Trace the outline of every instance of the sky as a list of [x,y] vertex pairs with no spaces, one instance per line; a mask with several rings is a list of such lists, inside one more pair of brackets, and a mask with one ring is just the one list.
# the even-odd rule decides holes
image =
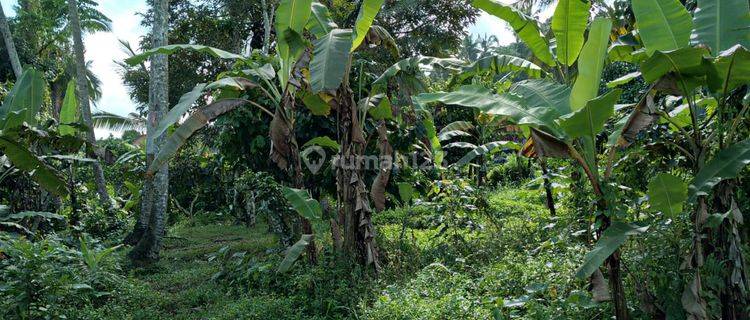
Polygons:
[[[121,49],[118,39],[128,41],[136,47],[140,37],[149,31],[140,25],[141,18],[137,13],[146,11],[147,6],[145,0],[99,0],[100,10],[112,20],[112,32],[107,33],[103,32],[85,35],[84,42],[86,49],[86,59],[93,61],[93,72],[102,80],[102,99],[95,104],[97,109],[125,116],[129,113],[135,111],[137,105],[131,100],[118,72],[118,67],[115,62],[124,60],[127,56]],[[475,24],[468,27],[468,31],[472,36],[481,35],[496,35],[502,45],[508,44],[516,41],[513,33],[505,22],[497,18],[482,12]],[[14,8],[17,2],[16,0],[0,0],[5,13],[10,17],[14,16]],[[551,10],[546,10],[541,16],[548,18],[551,14]],[[503,0],[503,2],[511,2],[514,0]]]

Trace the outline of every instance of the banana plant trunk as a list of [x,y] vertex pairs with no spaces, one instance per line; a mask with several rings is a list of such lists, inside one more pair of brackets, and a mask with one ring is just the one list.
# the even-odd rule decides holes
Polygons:
[[13,71],[15,75],[16,79],[20,79],[22,72],[22,66],[20,62],[19,58],[10,29],[7,22],[7,19],[4,13],[2,6],[0,6],[0,31],[4,39],[5,46],[10,60]]
[[[128,255],[133,261],[153,261],[158,260],[161,249],[165,231],[168,198],[169,176],[168,165],[164,164],[153,177],[145,177],[140,215],[133,233],[135,239],[140,232],[141,234],[135,246]],[[151,64],[149,88],[150,98],[147,131],[147,162],[151,163],[166,139],[165,133],[155,137],[156,127],[168,110],[168,59],[166,55],[154,55],[151,60]],[[169,10],[168,0],[154,0],[154,23],[152,33],[152,43],[153,47],[167,46],[167,38]]]
[[541,168],[543,176],[544,186],[546,197],[546,204],[551,216],[556,216],[556,212],[553,192],[552,185],[547,164],[545,159],[540,157],[539,160],[539,164]]
[[86,70],[86,66],[78,7],[77,0],[69,0],[69,15],[71,32],[73,37],[76,67],[76,80],[78,99],[83,122],[88,128],[85,134],[86,139],[90,147],[88,152],[88,156],[95,160],[92,164],[95,181],[98,195],[103,206],[113,213],[113,206],[109,195],[106,188],[106,184],[102,167],[94,150],[96,149],[96,142],[90,106],[89,84]]

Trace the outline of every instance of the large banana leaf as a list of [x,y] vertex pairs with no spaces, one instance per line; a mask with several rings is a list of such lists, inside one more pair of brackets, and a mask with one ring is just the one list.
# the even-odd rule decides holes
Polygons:
[[605,124],[614,113],[614,107],[620,96],[623,90],[616,89],[588,102],[585,107],[571,114],[562,117],[560,123],[561,126],[569,136],[572,139],[583,137],[593,138],[603,130]]
[[698,48],[688,47],[668,52],[656,52],[648,59],[641,63],[641,72],[645,80],[650,83],[655,81],[670,72],[674,72],[684,76],[699,76],[705,74],[705,70],[703,62],[703,57],[707,51],[703,48]]
[[613,88],[629,83],[635,79],[642,76],[640,71],[636,71],[636,72],[629,73],[623,76],[609,82],[605,85],[609,88]]
[[661,212],[668,217],[672,218],[675,217],[683,211],[683,206],[688,197],[688,186],[683,180],[671,174],[666,173],[662,173],[653,178],[649,183],[647,192],[652,210]]
[[572,88],[570,104],[572,110],[575,111],[584,107],[588,101],[596,97],[598,93],[607,50],[611,26],[611,20],[603,18],[596,18],[592,23],[589,33],[588,39],[581,52],[578,67],[578,76],[575,83]]
[[507,116],[514,122],[519,125],[529,125],[542,128],[557,136],[561,136],[562,132],[559,127],[554,121],[556,113],[554,110],[546,110],[542,108],[527,109],[524,105],[524,102],[519,97],[510,94],[500,95],[495,95],[488,89],[481,86],[473,85],[461,86],[457,91],[449,92],[439,92],[422,94],[414,98],[416,104],[424,104],[434,102],[441,102],[447,105],[453,105],[476,108],[485,113],[496,115]]
[[171,108],[164,118],[160,122],[153,135],[158,137],[162,135],[170,126],[178,122],[183,115],[186,114],[199,98],[203,96],[203,92],[208,85],[204,83],[199,83],[191,91],[183,95],[175,106]]
[[510,72],[523,72],[530,78],[538,78],[542,76],[543,72],[541,68],[535,64],[527,60],[518,57],[507,55],[495,55],[481,58],[469,65],[462,68],[460,73],[456,75],[452,82],[457,83],[461,83],[465,80],[470,78],[478,74],[486,72],[490,72],[494,74],[500,74]]
[[76,131],[75,127],[68,125],[70,124],[78,122],[78,118],[77,114],[78,108],[78,104],[75,91],[76,89],[76,84],[74,80],[70,80],[68,84],[61,109],[59,119],[60,119],[59,134],[62,135],[74,135]]
[[602,18],[596,18],[591,24],[591,30],[589,30],[589,37],[581,52],[581,56],[578,60],[578,76],[570,94],[570,108],[574,111],[578,110],[584,107],[588,101],[596,97],[599,92],[599,84],[602,78],[602,71],[604,67],[604,59],[607,54],[607,45],[609,41],[609,34],[613,24],[610,20]]
[[310,65],[311,83],[311,88],[314,94],[326,90],[336,90],[341,84],[345,75],[350,53],[351,43],[352,31],[348,29],[334,29],[325,36],[315,41],[314,48],[314,56]]
[[352,52],[358,48],[363,42],[371,27],[376,16],[380,10],[385,0],[363,0],[361,4],[360,8],[353,32],[351,47]]
[[454,166],[460,167],[465,165],[473,161],[476,157],[491,153],[495,150],[502,148],[508,149],[519,150],[520,146],[514,142],[510,141],[495,141],[477,147],[473,150],[469,152],[463,157],[454,164]]
[[161,54],[170,55],[180,50],[187,50],[194,51],[210,55],[217,58],[226,59],[242,59],[244,58],[240,55],[232,53],[219,49],[202,45],[180,44],[175,44],[156,48],[145,51],[142,53],[131,57],[125,60],[126,63],[132,66],[137,65],[146,61],[152,56],[156,54]]
[[146,174],[148,176],[152,176],[166,163],[171,159],[195,132],[206,126],[209,122],[226,113],[246,103],[246,101],[241,99],[226,99],[211,104],[203,108],[196,110],[168,139],[150,165]]
[[438,58],[426,56],[416,56],[401,60],[390,67],[377,79],[373,83],[373,91],[382,92],[387,86],[389,81],[405,73],[410,74],[421,72],[425,66],[430,66],[434,68],[439,68],[445,70],[458,71],[465,67],[464,62],[460,60],[451,58]]
[[338,28],[337,24],[333,20],[327,7],[324,5],[316,1],[313,1],[311,14],[306,25],[306,29],[308,30],[318,39],[328,34],[332,30]]
[[716,55],[720,52],[728,49],[737,44],[743,45],[747,48],[750,48],[750,11],[748,1],[744,0],[698,0],[698,8],[695,12],[694,17],[695,31],[694,29],[691,37],[693,44],[703,44],[708,46],[713,54]]
[[714,92],[718,92],[724,95],[728,93],[735,88],[750,83],[750,52],[744,47],[740,45],[736,45],[731,48],[720,53],[708,69],[708,84],[710,89]]
[[299,215],[311,221],[317,221],[322,219],[322,210],[320,205],[317,200],[311,198],[307,190],[288,188],[290,187],[284,187],[283,193],[285,198],[292,206]]
[[32,179],[38,183],[42,187],[51,193],[60,196],[65,196],[68,192],[65,180],[57,173],[55,169],[45,163],[25,147],[12,139],[4,136],[0,136],[0,149],[17,168],[28,173]]
[[536,21],[522,13],[517,9],[510,5],[506,5],[496,0],[474,0],[472,4],[476,7],[509,23],[518,36],[527,46],[538,59],[548,65],[554,65],[554,59],[551,52],[549,44],[540,31]]
[[688,45],[690,40],[690,33],[692,29],[692,19],[686,8],[677,0],[632,0],[632,8],[636,18],[639,31],[642,40],[649,54],[651,54],[656,51],[667,51],[679,49]]
[[305,143],[302,148],[304,149],[311,146],[319,146],[329,148],[333,150],[333,151],[337,151],[340,149],[340,145],[334,140],[327,136],[320,136],[312,139]]
[[690,188],[690,194],[691,198],[695,196],[706,195],[710,192],[715,185],[726,179],[737,177],[746,165],[750,164],[750,138],[740,142],[718,152],[715,157],[704,166],[695,177],[692,182]]
[[626,241],[629,236],[642,234],[647,231],[649,227],[643,227],[638,225],[615,221],[604,231],[595,246],[584,258],[584,262],[575,275],[579,278],[584,279],[590,277],[604,262],[607,258],[619,248]]
[[319,94],[307,93],[302,98],[303,103],[313,115],[320,116],[329,116],[331,109],[331,105],[326,102]]
[[456,121],[445,126],[440,132],[438,136],[441,141],[446,141],[451,139],[457,136],[472,136],[471,132],[475,130],[475,126],[469,122],[465,121]]
[[37,114],[42,106],[45,92],[46,84],[42,73],[28,67],[22,74],[4,100],[0,112],[0,129],[6,130],[20,126],[25,122],[31,125],[35,125]]
[[445,152],[444,152],[440,141],[437,135],[437,132],[433,118],[429,114],[423,119],[422,123],[426,130],[426,135],[430,145],[432,155],[432,159],[435,166],[442,169],[442,164],[445,157]]
[[281,0],[277,8],[275,18],[275,27],[277,38],[277,51],[281,60],[281,67],[279,79],[281,85],[285,86],[287,81],[296,57],[297,45],[293,44],[299,41],[312,12],[312,0]]
[[570,105],[570,94],[571,90],[569,86],[562,85],[550,80],[533,79],[518,82],[511,87],[510,92],[522,98],[526,108],[543,108],[556,111],[559,116],[567,114],[571,112]]
[[277,273],[285,273],[289,271],[295,262],[296,262],[307,247],[313,240],[313,235],[302,235],[300,240],[290,247],[287,250],[284,258],[277,269]]
[[584,33],[588,23],[590,4],[589,2],[580,0],[560,0],[557,5],[552,18],[551,28],[555,36],[557,46],[556,51],[558,61],[570,67],[577,59],[584,42]]

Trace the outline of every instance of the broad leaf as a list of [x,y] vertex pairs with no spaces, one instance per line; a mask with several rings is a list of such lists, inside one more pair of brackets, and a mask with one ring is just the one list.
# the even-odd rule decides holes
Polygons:
[[650,83],[660,79],[663,76],[671,72],[677,73],[683,76],[699,76],[705,74],[705,70],[703,66],[703,57],[707,50],[703,48],[696,48],[688,47],[673,51],[665,52],[656,52],[648,59],[641,63],[640,69],[645,80]]
[[648,195],[652,211],[659,211],[671,218],[675,217],[683,211],[684,202],[688,199],[688,186],[683,180],[673,175],[666,173],[662,173],[653,178],[648,185]]
[[469,122],[465,121],[457,121],[447,125],[441,130],[439,134],[439,138],[441,141],[445,141],[449,140],[454,137],[459,136],[472,136],[471,131],[475,130],[475,126]]
[[750,48],[750,8],[747,0],[698,0],[698,8],[694,14],[694,22],[695,28],[691,37],[693,44],[703,44],[709,47],[712,53],[716,55],[720,52],[728,49],[737,44]]
[[404,204],[409,204],[413,198],[415,191],[414,187],[409,183],[403,182],[398,184],[399,196]]
[[313,235],[302,235],[300,240],[290,247],[287,250],[284,258],[277,269],[277,273],[285,273],[289,271],[293,265],[311,242],[313,239]]
[[581,137],[586,137],[593,138],[603,130],[605,124],[614,113],[614,106],[621,94],[623,90],[617,89],[604,95],[589,101],[584,108],[561,118],[560,124],[567,134],[573,139]]
[[475,159],[475,158],[486,154],[491,153],[495,150],[502,148],[516,150],[520,149],[520,146],[514,142],[510,141],[496,141],[494,142],[488,143],[478,147],[468,153],[458,161],[455,164],[455,166],[460,167],[465,165],[469,163]]
[[424,56],[417,56],[415,57],[407,58],[400,61],[390,67],[377,79],[373,83],[373,91],[382,92],[387,86],[389,81],[394,78],[400,76],[403,72],[408,74],[420,72],[428,66],[434,68],[438,68],[446,70],[455,71],[461,70],[465,65],[463,61],[451,58],[439,58]]
[[288,188],[290,187],[284,187],[283,193],[285,198],[299,215],[311,221],[319,221],[322,217],[322,210],[320,205],[317,200],[311,198],[307,190]]
[[489,72],[493,74],[499,74],[511,72],[524,72],[529,78],[538,78],[542,76],[543,72],[541,68],[535,64],[527,60],[518,57],[507,55],[495,55],[483,57],[469,65],[462,68],[460,73],[451,81],[454,83],[461,83],[470,78],[478,74]]
[[736,45],[718,54],[718,56],[713,62],[708,69],[708,84],[712,92],[716,92],[722,95],[728,94],[733,89],[746,84],[750,83],[750,52],[744,47],[740,45]]
[[644,227],[633,224],[615,221],[602,233],[601,237],[593,248],[584,258],[584,262],[575,275],[581,279],[585,279],[591,276],[605,261],[613,253],[626,241],[629,236],[634,235],[638,235],[646,232],[649,227]]
[[287,29],[290,29],[301,34],[308,21],[312,10],[312,0],[281,0],[276,11],[275,22],[275,27],[278,34]]
[[[207,86],[205,83],[200,83],[194,87],[194,89],[183,95],[175,106],[171,108],[164,118],[160,122],[153,135],[157,137],[162,135],[170,126],[176,123],[181,119],[183,115],[187,113],[197,100],[203,96],[203,92]],[[230,77],[225,79],[231,79]]]
[[577,59],[584,42],[584,33],[588,23],[590,3],[582,0],[560,0],[557,5],[552,18],[551,28],[555,36],[557,46],[556,51],[558,61],[570,67]]
[[527,109],[528,108],[543,108],[553,110],[559,115],[564,115],[571,112],[569,103],[571,90],[568,86],[562,85],[552,81],[546,80],[524,80],[513,85],[510,92],[521,97]]
[[360,8],[352,35],[352,40],[350,49],[352,52],[358,48],[363,42],[371,27],[376,16],[380,10],[385,0],[362,0]]
[[312,139],[305,143],[302,148],[304,149],[311,146],[317,146],[326,147],[331,149],[335,151],[337,151],[340,149],[340,145],[335,141],[329,137],[327,136],[321,136]]
[[226,113],[235,109],[240,106],[244,105],[247,101],[239,99],[226,99],[211,104],[203,108],[196,110],[185,122],[180,125],[161,148],[149,167],[146,176],[152,176],[165,164],[172,158],[194,133],[206,126],[209,122]]
[[6,217],[9,220],[20,220],[28,218],[42,218],[52,220],[64,220],[65,218],[60,215],[48,212],[26,211],[10,215]]
[[327,7],[324,5],[316,1],[313,1],[311,14],[306,25],[306,29],[308,30],[318,39],[325,36],[332,30],[338,28],[337,24],[333,20]]
[[692,182],[690,188],[690,194],[691,198],[695,196],[706,195],[712,190],[715,185],[726,179],[737,177],[744,167],[750,164],[750,139],[745,140],[735,144],[718,152],[713,159],[704,166],[695,177]]
[[575,111],[584,107],[588,101],[596,97],[598,93],[601,77],[606,55],[611,25],[611,21],[603,18],[598,18],[593,21],[588,35],[588,39],[581,52],[578,67],[578,76],[575,83],[572,88],[570,104],[572,110]]
[[310,93],[306,93],[302,99],[304,104],[313,115],[320,116],[325,116],[329,115],[331,110],[331,106],[322,98],[317,94]]
[[430,145],[432,156],[433,163],[439,168],[442,168],[442,164],[445,156],[445,152],[443,151],[441,143],[437,135],[437,131],[435,126],[434,121],[431,116],[426,116],[422,123],[426,130],[426,135]]
[[334,29],[325,36],[317,40],[314,45],[314,56],[310,65],[311,81],[311,88],[314,94],[326,90],[336,90],[341,84],[345,75],[350,53],[352,32],[348,29]]
[[689,44],[692,21],[691,17],[684,5],[677,0],[632,0],[632,8],[636,18],[640,36],[649,55],[656,51],[667,51],[679,49],[685,47]]
[[194,51],[210,55],[217,58],[226,59],[242,59],[244,58],[240,55],[232,53],[219,49],[202,45],[178,44],[174,44],[156,48],[145,51],[142,53],[131,57],[125,60],[127,64],[134,66],[144,62],[154,55],[161,54],[170,55],[180,50],[187,50]]
[[5,137],[0,136],[0,149],[17,168],[28,173],[32,179],[38,183],[42,187],[51,193],[62,197],[68,193],[67,185],[64,179],[57,173],[55,169],[45,163],[25,147],[17,142]]
[[68,84],[60,112],[59,119],[60,123],[59,130],[59,135],[73,135],[76,133],[76,129],[68,124],[78,123],[78,104],[76,94],[76,84],[74,80],[70,80]]
[[548,65],[554,65],[554,59],[550,50],[549,44],[540,31],[536,21],[522,13],[517,9],[510,5],[506,5],[496,0],[474,0],[472,4],[476,7],[509,23],[518,36],[527,46],[538,59]]
[[36,124],[36,116],[44,102],[46,83],[41,72],[29,68],[26,69],[5,98],[0,109],[0,129],[6,130],[20,126],[25,122],[32,126]]
[[617,87],[621,85],[627,84],[631,82],[641,76],[641,72],[640,71],[636,71],[636,72],[629,73],[623,76],[609,82],[605,85],[609,88],[613,88]]
[[378,103],[374,107],[368,108],[368,114],[375,120],[379,120],[392,119],[394,118],[393,111],[390,99],[384,95],[376,99],[371,99],[371,103]]

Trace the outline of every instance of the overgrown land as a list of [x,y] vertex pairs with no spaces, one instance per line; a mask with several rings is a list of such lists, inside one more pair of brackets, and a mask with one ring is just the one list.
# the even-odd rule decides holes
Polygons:
[[[743,0],[506,1],[502,0],[136,0],[119,3],[89,0],[19,0],[0,8],[0,272],[0,319],[635,319],[750,320],[750,224],[746,223],[750,202],[750,2]],[[109,12],[129,9],[147,31],[136,43],[119,41],[126,58],[115,61],[117,76],[97,74],[90,34],[115,32]],[[105,84],[120,81],[132,99],[128,115],[114,114]],[[480,35],[489,18],[501,20],[512,36]]]

